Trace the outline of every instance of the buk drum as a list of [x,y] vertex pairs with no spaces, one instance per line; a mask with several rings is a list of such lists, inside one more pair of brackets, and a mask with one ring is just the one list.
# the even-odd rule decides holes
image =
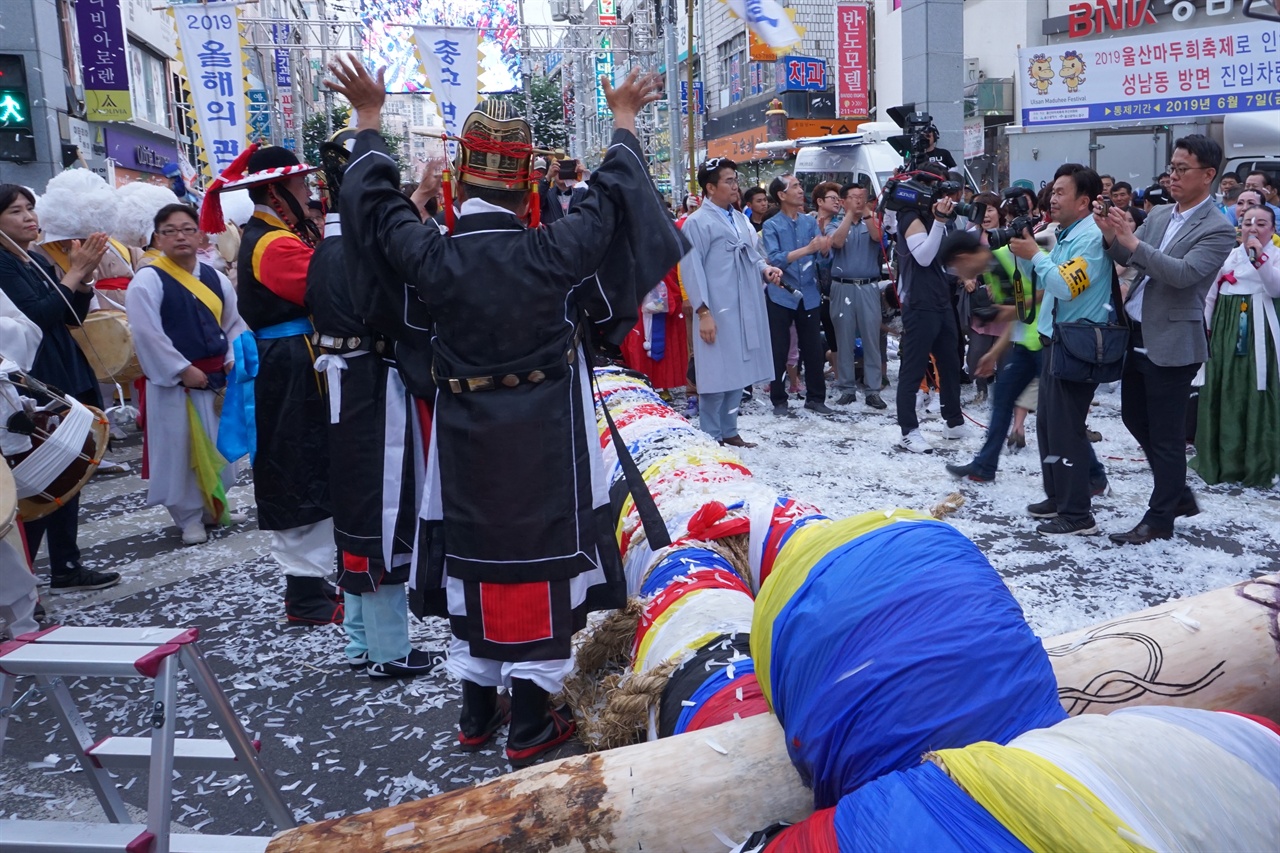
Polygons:
[[13,527],[16,514],[17,503],[15,482],[7,465],[0,465],[0,541],[5,538]]
[[124,385],[141,376],[142,372],[135,350],[127,317],[124,311],[113,309],[91,311],[84,320],[82,327],[70,326],[70,331],[100,382],[117,382]]
[[[30,415],[34,428],[31,435],[32,449],[6,458],[15,487],[18,514],[25,523],[42,518],[64,505],[80,491],[97,469],[107,445],[110,424],[101,410],[81,404],[73,398],[57,397]],[[3,499],[0,495],[0,520],[3,520]]]

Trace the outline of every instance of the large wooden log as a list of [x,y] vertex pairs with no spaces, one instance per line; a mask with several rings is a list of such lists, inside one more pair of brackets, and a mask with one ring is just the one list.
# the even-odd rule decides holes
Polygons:
[[[790,764],[777,720],[769,714],[657,741],[549,763],[509,774],[486,784],[376,811],[287,830],[271,842],[268,853],[411,851],[458,853],[465,851],[669,851],[724,853],[726,838],[736,840],[777,820],[799,821],[811,811],[811,796]],[[1046,641],[1068,712],[1105,712],[1131,704],[1171,704],[1212,709],[1229,708],[1280,718],[1280,575],[1271,575],[1187,599],[1176,601]]]

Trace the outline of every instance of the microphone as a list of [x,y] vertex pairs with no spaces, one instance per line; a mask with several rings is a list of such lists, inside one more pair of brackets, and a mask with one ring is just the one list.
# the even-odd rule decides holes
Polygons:
[[1250,263],[1256,267],[1258,264],[1258,250],[1254,247],[1247,247],[1247,253]]

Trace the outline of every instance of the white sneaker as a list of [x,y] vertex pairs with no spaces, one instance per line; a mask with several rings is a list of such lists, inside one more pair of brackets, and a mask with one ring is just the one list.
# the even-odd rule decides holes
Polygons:
[[956,426],[944,426],[943,432],[946,439],[953,440],[957,440],[965,438],[969,435],[968,425],[963,422]]
[[924,437],[919,429],[915,429],[898,439],[897,446],[905,450],[915,453],[933,453],[933,448]]
[[188,546],[201,544],[207,541],[208,535],[202,522],[197,521],[183,528],[182,533],[182,540],[183,544]]

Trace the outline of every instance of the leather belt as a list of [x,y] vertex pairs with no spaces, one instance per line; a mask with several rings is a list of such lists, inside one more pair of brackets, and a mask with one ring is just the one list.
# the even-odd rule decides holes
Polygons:
[[838,278],[832,277],[833,282],[856,285],[871,284],[875,283],[878,284],[881,279],[877,278],[847,279],[849,278]]
[[360,336],[344,337],[331,336],[315,332],[310,335],[311,344],[339,354],[361,349],[365,341]]
[[565,373],[576,357],[576,346],[567,351],[564,362],[542,369],[536,369],[524,374],[513,373],[463,378],[449,378],[436,375],[434,362],[432,368],[432,374],[438,386],[457,394],[467,392],[490,391],[502,388],[514,388],[524,384],[538,384],[550,378],[557,378]]

